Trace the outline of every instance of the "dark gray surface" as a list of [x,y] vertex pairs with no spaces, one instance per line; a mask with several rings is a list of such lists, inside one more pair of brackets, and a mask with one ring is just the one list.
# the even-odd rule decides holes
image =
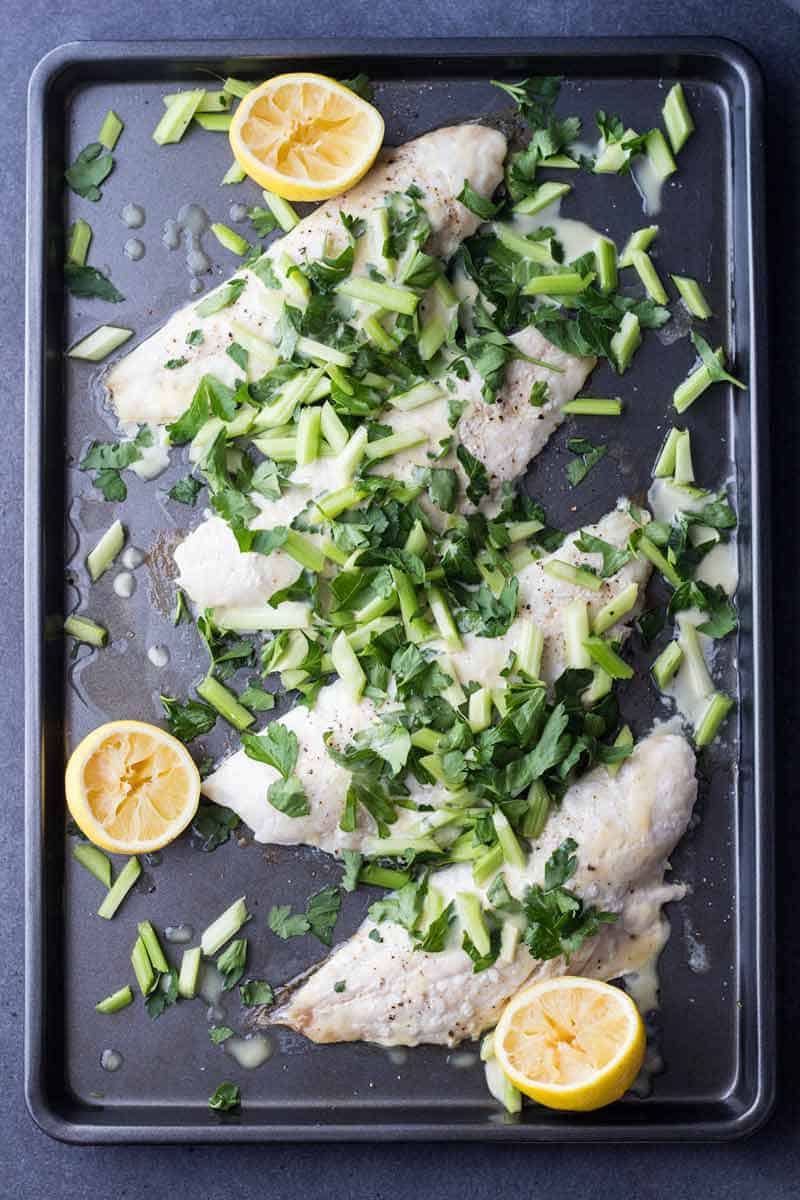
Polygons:
[[[8,671],[0,746],[8,786],[0,817],[5,853],[0,924],[4,942],[0,1053],[8,1083],[2,1097],[6,1189],[21,1196],[139,1193],[144,1187],[211,1196],[236,1192],[240,1196],[324,1191],[330,1195],[406,1195],[420,1186],[446,1195],[482,1186],[496,1195],[517,1190],[556,1197],[621,1184],[627,1193],[645,1197],[669,1190],[673,1194],[785,1196],[796,1195],[797,1109],[788,1032],[799,1014],[790,988],[797,975],[799,935],[792,919],[790,836],[799,832],[791,785],[799,761],[790,736],[799,707],[791,691],[790,667],[799,646],[789,627],[796,605],[788,568],[776,590],[781,720],[778,791],[781,826],[779,964],[783,979],[782,1016],[786,1032],[781,1063],[785,1086],[778,1113],[766,1129],[741,1146],[682,1149],[538,1149],[532,1164],[527,1150],[435,1147],[313,1147],[154,1151],[66,1149],[49,1142],[31,1127],[21,1102],[20,1030],[22,907],[20,836],[21,683],[19,679],[21,596],[21,371],[22,313],[20,273],[15,264],[21,251],[24,200],[22,174],[24,86],[33,63],[51,46],[70,39],[160,36],[268,36],[274,23],[268,10],[223,20],[214,4],[197,2],[166,15],[160,5],[141,4],[134,14],[120,4],[86,5],[54,16],[45,5],[13,3],[0,16],[7,100],[0,170],[8,246],[0,289],[5,339],[1,360],[9,411],[7,450],[0,475],[0,506],[7,581],[15,593],[7,599],[3,636]],[[800,73],[796,59],[800,22],[787,6],[776,4],[732,5],[714,22],[705,4],[615,5],[613,9],[563,2],[538,4],[536,17],[525,4],[508,3],[489,20],[484,5],[348,4],[326,6],[318,16],[303,6],[284,3],[273,11],[275,34],[515,34],[717,33],[740,39],[760,58],[768,82],[772,256],[778,281],[773,306],[775,429],[773,471],[784,545],[776,560],[788,567],[793,538],[786,538],[787,523],[795,517],[793,449],[795,390],[793,383],[800,303],[788,258],[794,248],[796,180],[800,171],[800,132],[796,115],[800,91]]]

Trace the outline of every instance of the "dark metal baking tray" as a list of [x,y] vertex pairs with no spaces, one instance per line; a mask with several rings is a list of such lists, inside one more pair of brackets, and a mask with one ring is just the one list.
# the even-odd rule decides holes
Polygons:
[[[30,86],[27,338],[27,948],[26,1097],[32,1116],[47,1133],[75,1142],[336,1139],[630,1140],[731,1138],[750,1132],[767,1117],[774,1091],[771,710],[767,541],[768,499],[761,81],[753,60],[733,43],[710,40],[516,40],[79,44],[59,48],[38,64]],[[185,1003],[151,1023],[138,1005],[112,1020],[94,1015],[93,1003],[124,977],[134,923],[148,915],[159,926],[186,920],[198,929],[244,891],[255,914],[252,974],[285,981],[319,955],[308,939],[279,944],[263,924],[270,903],[302,900],[339,869],[322,853],[229,843],[209,857],[184,837],[146,876],[113,923],[96,919],[97,887],[68,854],[63,793],[64,748],[105,717],[158,717],[157,690],[187,691],[203,660],[189,630],[172,631],[163,603],[164,530],[174,526],[174,513],[151,502],[153,486],[132,481],[125,516],[133,542],[152,551],[131,602],[118,600],[107,577],[91,594],[115,635],[111,649],[70,662],[49,621],[87,591],[82,558],[109,511],[73,464],[90,437],[108,436],[111,424],[85,366],[64,362],[64,347],[107,318],[146,334],[188,297],[185,267],[161,245],[161,224],[191,199],[224,221],[231,201],[256,202],[255,187],[219,188],[230,159],[225,137],[195,131],[179,146],[159,150],[150,139],[165,90],[230,74],[255,79],[308,64],[340,78],[364,70],[375,81],[391,144],[451,121],[503,117],[508,104],[487,80],[556,72],[565,77],[562,111],[579,113],[589,130],[597,107],[619,112],[638,129],[657,121],[666,86],[683,81],[699,128],[681,155],[679,173],[665,190],[660,244],[665,268],[710,279],[714,337],[733,348],[747,394],[717,394],[688,415],[705,480],[731,477],[739,516],[738,718],[723,743],[701,759],[700,819],[674,855],[674,873],[695,886],[688,899],[669,909],[673,932],[661,963],[662,999],[657,1035],[666,1066],[649,1099],[632,1098],[588,1117],[557,1115],[530,1105],[517,1121],[504,1118],[487,1096],[479,1066],[455,1073],[444,1049],[419,1048],[400,1066],[371,1045],[314,1046],[286,1030],[277,1033],[275,1058],[252,1075],[240,1072],[207,1037],[201,1007]],[[575,493],[564,488],[565,427],[529,471],[527,487],[545,500],[550,518],[572,527],[600,516],[622,492],[642,492],[668,417],[670,388],[689,366],[685,339],[669,345],[650,335],[631,374],[620,382],[598,369],[594,391],[625,396],[629,413],[613,432],[586,418],[581,430],[609,438],[611,452]],[[108,269],[128,300],[113,309],[95,302],[66,303],[61,280],[65,227],[81,211],[95,228],[91,262]],[[64,197],[63,169],[112,105],[127,123],[101,205]],[[643,222],[640,201],[629,179],[580,176],[567,213],[607,226],[617,241]],[[129,200],[144,204],[146,256],[137,264],[124,257],[120,208]],[[241,1079],[242,1112],[222,1119],[206,1108],[206,1096],[223,1077]],[[639,734],[664,713],[643,681],[625,699],[626,714]],[[362,891],[347,897],[337,935],[355,928],[368,902]],[[144,650],[156,639],[169,645],[172,663],[160,674],[148,665]],[[104,1046],[121,1050],[126,1066],[113,1076],[99,1068]],[[695,974],[687,963],[687,944],[703,943],[707,970]],[[737,689],[731,653],[717,663],[729,688]],[[233,271],[233,260],[217,252],[215,274]]]

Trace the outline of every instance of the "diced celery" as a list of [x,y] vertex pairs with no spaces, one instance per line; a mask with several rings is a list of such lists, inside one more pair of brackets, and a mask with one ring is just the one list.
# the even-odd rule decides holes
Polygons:
[[468,721],[471,731],[475,734],[480,733],[491,725],[492,703],[491,689],[481,687],[472,692],[469,697],[468,716]]
[[594,251],[596,270],[599,290],[604,293],[616,291],[618,279],[616,249],[614,242],[609,238],[602,236],[597,241]]
[[712,316],[712,311],[697,281],[692,278],[672,274],[671,278],[677,289],[684,303],[691,314],[699,319],[705,320]]
[[665,179],[677,170],[677,165],[661,130],[656,128],[648,133],[645,140],[645,153],[653,169],[660,180]]
[[243,99],[258,85],[240,80],[234,77],[227,77],[223,84],[223,90],[227,93],[239,99]]
[[679,587],[682,581],[674,567],[666,558],[659,549],[646,535],[642,535],[639,539],[637,546],[637,554],[648,559],[675,588]]
[[574,415],[607,416],[619,416],[622,411],[622,402],[620,398],[598,398],[582,397],[568,402],[562,406],[562,412]]
[[427,623],[418,615],[419,605],[415,590],[408,575],[397,567],[390,568],[397,593],[402,617],[408,640],[415,643],[419,643],[427,639],[428,631]]
[[550,241],[535,241],[524,236],[509,225],[498,222],[492,225],[494,234],[506,249],[523,258],[529,259],[543,265],[553,264],[553,260],[550,251]]
[[352,364],[353,358],[352,354],[343,352],[311,338],[305,337],[299,337],[296,346],[296,351],[305,357],[314,359],[320,362],[332,364],[342,368],[349,368]]
[[124,124],[117,114],[113,110],[109,110],[106,114],[100,128],[97,139],[108,151],[113,151],[120,136],[124,128]]
[[223,132],[227,132],[230,128],[232,121],[232,114],[223,112],[216,112],[210,113],[202,112],[199,106],[194,115],[194,121],[207,131]]
[[316,460],[318,456],[320,443],[321,411],[318,406],[304,408],[301,413],[298,424],[296,443],[296,459],[298,466],[306,465]]
[[711,697],[705,710],[695,730],[695,744],[699,748],[709,745],[715,738],[721,725],[735,705],[733,699],[723,693],[715,692]]
[[668,301],[668,297],[652,261],[646,251],[634,250],[631,255],[633,265],[649,297],[659,304],[664,306]]
[[155,930],[150,921],[145,921],[138,924],[139,936],[144,945],[154,970],[160,973],[167,973],[170,968],[162,949]]
[[143,996],[147,996],[155,988],[157,981],[157,976],[152,966],[146,947],[142,938],[138,937],[134,944],[131,956],[131,962],[140,991]]
[[95,1005],[95,1011],[104,1014],[113,1014],[130,1005],[134,1001],[133,993],[129,985],[125,985],[124,987],[106,997]]
[[355,653],[352,648],[344,631],[341,631],[332,642],[330,653],[337,673],[354,701],[358,701],[363,693],[366,682],[366,676]]
[[484,885],[488,879],[497,872],[504,863],[503,847],[498,842],[483,851],[478,858],[474,858],[472,874],[474,883],[480,887]]
[[589,570],[558,559],[552,559],[543,564],[542,570],[549,576],[571,584],[576,587],[580,587],[593,591],[599,591],[602,585],[600,577]]
[[108,325],[103,325],[74,345],[67,353],[68,357],[86,361],[97,362],[102,360],[133,336],[133,331],[125,328]]
[[77,842],[72,845],[72,856],[101,883],[107,888],[111,888],[112,874],[111,860],[97,847],[88,843]]
[[442,398],[447,393],[438,384],[431,382],[424,382],[416,385],[409,390],[388,397],[388,404],[394,408],[403,411],[410,411]]
[[125,541],[125,531],[120,520],[116,519],[87,557],[86,563],[92,582],[96,582],[102,575],[111,566],[121,550]]
[[226,172],[221,181],[221,185],[231,185],[243,182],[246,177],[246,173],[239,163],[234,161]]
[[197,982],[202,958],[202,951],[200,947],[192,947],[184,951],[182,957],[178,980],[178,993],[182,998],[189,999],[193,998],[196,993]]
[[137,858],[133,855],[126,863],[109,890],[98,910],[98,915],[106,919],[111,919],[114,915],[127,894],[141,874],[141,867]]
[[593,633],[600,635],[615,624],[634,607],[638,599],[638,584],[633,582],[614,595],[607,603],[600,608],[594,616],[592,623]]
[[637,250],[646,251],[659,232],[659,226],[652,225],[633,232],[628,239],[618,260],[618,267],[623,268],[633,266],[632,253]]
[[507,919],[503,922],[501,929],[501,938],[500,951],[498,957],[499,962],[509,965],[514,962],[519,944],[521,934],[519,927],[514,921]]
[[674,482],[679,485],[690,484],[694,481],[694,472],[691,449],[690,431],[683,431],[679,436],[676,443],[675,454]]
[[181,93],[167,108],[152,135],[154,141],[160,145],[179,142],[183,136],[205,94],[204,89],[198,89]]
[[234,935],[249,919],[249,914],[246,907],[245,896],[242,896],[231,905],[210,925],[206,928],[201,937],[201,949],[204,956],[213,957]]
[[683,651],[678,642],[673,641],[667,645],[654,661],[651,669],[658,687],[663,690],[668,685],[683,661]]
[[460,892],[455,894],[455,904],[458,917],[463,928],[469,936],[478,953],[484,955],[488,954],[491,946],[489,932],[486,924],[478,895],[470,892]]
[[641,344],[641,335],[639,317],[631,311],[625,313],[618,329],[611,339],[611,355],[619,373],[623,374],[628,367],[634,354]]
[[197,694],[217,711],[221,716],[238,730],[245,730],[254,723],[255,718],[244,706],[240,704],[236,695],[222,684],[212,675],[207,675],[196,688]]
[[298,224],[300,219],[289,201],[267,190],[263,190],[262,195],[273,216],[284,233],[289,233]]
[[677,445],[682,433],[677,428],[672,428],[669,433],[660,452],[653,469],[653,478],[668,478],[674,475]]
[[554,169],[579,169],[579,163],[567,155],[563,154],[556,154],[540,161],[539,165],[541,168]]
[[601,667],[595,666],[591,685],[582,694],[581,700],[584,706],[589,708],[611,692],[613,685],[613,681],[610,675]]
[[419,556],[423,555],[428,547],[428,540],[427,535],[421,522],[418,518],[414,523],[407,537],[404,548],[408,552]]
[[[197,113],[216,113],[230,111],[232,104],[232,96],[224,90],[205,91],[202,101],[197,108]],[[174,93],[161,96],[163,104],[168,107],[176,102],[185,93]]]
[[264,631],[277,631],[285,629],[305,629],[311,625],[311,611],[308,605],[300,602],[286,601],[274,609],[266,605],[262,607],[234,607],[211,611],[214,624],[223,631],[246,633]]
[[380,438],[366,444],[364,448],[364,455],[369,462],[378,461],[414,447],[428,441],[428,434],[422,429],[409,428],[400,430],[386,437]]
[[443,896],[439,889],[429,884],[424,899],[419,921],[419,933],[424,933],[443,911],[445,906]]
[[435,314],[424,321],[418,340],[418,352],[423,362],[429,362],[439,350],[447,338],[447,325],[441,315]]
[[572,271],[563,273],[542,275],[533,277],[522,287],[522,292],[527,295],[571,295],[583,292],[595,278],[595,272],[587,272],[584,276]]
[[386,354],[393,354],[399,347],[399,343],[383,326],[379,318],[379,314],[375,313],[365,320],[363,326],[364,331],[369,340],[381,351]]
[[514,205],[514,212],[523,215],[532,215],[540,211],[569,193],[572,189],[571,185],[564,183],[558,183],[554,181],[549,181],[541,184],[529,195]]
[[613,679],[629,679],[633,677],[633,668],[618,655],[609,642],[598,636],[590,636],[584,640],[583,644],[592,659],[596,663]]
[[363,276],[351,276],[341,281],[336,287],[336,291],[353,299],[373,304],[380,308],[408,315],[414,315],[419,302],[419,296],[411,289],[379,282]]
[[[441,692],[441,696],[454,708],[458,708],[465,703],[466,699],[458,674],[451,660],[446,654],[439,655],[439,663],[444,673],[454,681]],[[420,620],[416,623],[424,627],[426,623]]]
[[101,648],[108,643],[108,629],[86,618],[75,615],[71,615],[64,620],[64,633],[75,638],[79,642]]
[[496,808],[493,814],[493,823],[498,839],[503,851],[504,860],[510,865],[522,869],[526,866],[526,856],[518,840],[514,831],[505,815],[500,809]]
[[250,249],[250,245],[246,239],[224,224],[216,222],[210,225],[211,231],[223,247],[239,257],[244,257]]
[[93,236],[91,226],[82,218],[77,218],[70,228],[68,236],[67,261],[81,266],[86,263],[89,247]]
[[700,642],[696,626],[686,614],[680,612],[678,616],[679,638],[679,643],[686,660],[686,666],[693,692],[698,699],[709,696],[714,692],[714,688]]
[[[613,744],[615,748],[628,747],[632,747],[634,743],[632,732],[627,724],[622,727]],[[613,777],[617,775],[624,760],[607,764],[606,768],[609,774]]]
[[[714,382],[707,366],[703,364],[689,375],[673,392],[673,407],[680,413],[686,411]],[[720,346],[715,352],[717,359],[724,365],[724,353]]]
[[349,437],[348,430],[339,417],[331,403],[327,401],[322,405],[321,414],[321,431],[325,439],[335,452],[341,452],[347,444]]
[[617,173],[627,166],[630,158],[630,150],[624,148],[624,143],[633,139],[638,136],[635,130],[628,127],[619,141],[611,142],[605,145],[596,159],[593,169],[595,173]]
[[449,649],[460,649],[462,645],[461,637],[443,592],[438,588],[433,587],[428,590],[428,597],[432,613],[439,633],[447,645]]
[[516,651],[518,669],[534,679],[540,678],[544,641],[543,630],[532,621],[527,619],[521,619],[519,623],[521,627],[521,632]]
[[364,456],[367,447],[368,431],[364,425],[359,425],[339,454],[337,464],[342,477],[350,479]]
[[[312,503],[324,520],[333,520],[343,512],[359,504],[367,494],[350,485],[333,492],[329,492]],[[309,413],[319,412],[318,408],[304,411],[301,417]]]
[[564,628],[566,663],[568,667],[578,669],[588,669],[591,665],[591,660],[584,644],[589,635],[589,627],[588,608],[586,602],[581,599],[576,599],[564,608]]
[[544,829],[546,824],[551,802],[549,793],[545,784],[540,778],[533,781],[528,792],[527,799],[528,808],[521,823],[521,831],[525,837],[534,840],[540,836]]
[[371,863],[366,863],[361,867],[358,877],[359,882],[373,886],[386,888],[399,889],[410,881],[411,877],[410,872],[384,867]]
[[670,89],[662,109],[663,117],[673,152],[677,154],[683,146],[695,128],[694,122],[688,107],[682,85],[679,81]]

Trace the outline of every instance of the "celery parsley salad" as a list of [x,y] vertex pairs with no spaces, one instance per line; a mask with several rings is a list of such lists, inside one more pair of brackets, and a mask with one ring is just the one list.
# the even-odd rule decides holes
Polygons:
[[[675,274],[657,224],[634,230],[620,253],[609,238],[560,212],[592,188],[592,173],[630,173],[652,194],[675,170],[694,123],[679,84],[667,96],[661,128],[638,132],[611,113],[598,112],[599,143],[579,148],[580,121],[557,114],[558,79],[532,78],[502,87],[527,131],[519,149],[484,124],[441,128],[382,154],[360,183],[299,219],[291,203],[270,192],[249,213],[251,241],[221,223],[211,229],[241,263],[237,273],[103,369],[108,402],[120,425],[119,441],[92,443],[81,462],[111,510],[108,531],[88,557],[92,580],[108,569],[125,546],[126,470],[152,479],[172,460],[186,469],[168,493],[194,527],[174,549],[175,621],[195,623],[198,675],[182,696],[162,696],[164,724],[188,746],[221,721],[231,727],[229,754],[204,768],[203,834],[222,842],[240,819],[259,842],[315,846],[342,861],[342,881],[310,896],[304,912],[281,903],[281,879],[265,875],[270,931],[249,926],[246,899],[220,894],[221,915],[173,968],[149,922],[140,927],[132,964],[152,1017],[194,992],[202,959],[211,957],[258,1025],[285,1024],[318,1042],[365,1040],[389,1047],[471,1040],[494,1028],[506,1003],[528,981],[563,974],[642,980],[668,936],[661,906],[686,890],[663,880],[669,857],[687,827],[696,795],[695,753],[713,742],[734,703],[713,683],[713,642],[735,631],[735,515],[724,493],[695,479],[690,406],[714,403],[719,380],[741,386],[700,332],[711,313],[698,280]],[[656,461],[647,505],[623,498],[595,524],[564,532],[520,484],[528,466],[563,420],[576,420],[566,482],[577,489],[608,448],[580,436],[580,415],[605,416],[610,440],[625,441],[625,399],[583,394],[599,358],[623,377],[636,369],[637,348],[678,313],[692,341],[685,378],[671,381],[673,424]],[[366,884],[385,888],[356,932],[299,982],[245,980],[248,937],[314,937],[332,947],[342,893]],[[619,696],[635,672],[624,654],[629,637],[664,647],[651,653],[650,685],[675,701],[676,718],[637,741],[620,717]],[[251,85],[228,79],[222,92],[183,92],[169,102],[156,140],[178,141],[191,120],[219,130]],[[113,112],[66,174],[77,194],[98,201],[123,125]],[[113,282],[87,263],[92,228],[82,219],[71,230],[65,280],[75,295],[120,299]],[[139,871],[134,857],[113,884],[97,849],[81,844],[75,853],[110,889],[104,915],[113,915]],[[106,324],[71,349],[70,355],[97,363],[122,346],[133,332]],[[92,619],[91,591],[85,609],[66,617],[66,633],[103,651],[108,633]],[[521,1096],[495,1067],[490,1034],[482,1049],[491,1090],[512,1112]],[[225,1082],[210,1101],[218,1109],[238,1104],[238,1086]],[[279,689],[295,699],[287,717],[269,719]],[[112,1013],[133,999],[128,987],[97,1006]],[[211,1040],[226,1041],[234,1031],[215,1025]]]

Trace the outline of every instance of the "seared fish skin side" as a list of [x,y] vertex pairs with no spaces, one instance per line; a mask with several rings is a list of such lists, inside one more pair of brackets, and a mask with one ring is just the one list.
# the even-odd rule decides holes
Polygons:
[[[570,960],[535,961],[522,944],[512,965],[497,964],[482,973],[473,973],[471,960],[457,944],[437,954],[418,951],[402,926],[384,921],[378,927],[369,919],[314,972],[282,1006],[264,1017],[269,1023],[286,1025],[319,1043],[365,1040],[386,1046],[457,1043],[475,1037],[496,1024],[504,1003],[526,982],[569,972],[608,980],[642,965],[663,942],[661,904],[682,895],[684,888],[662,881],[670,854],[687,827],[696,796],[695,759],[690,744],[679,734],[655,733],[643,740],[613,779],[601,765],[570,788],[531,854],[525,872],[505,870],[509,889],[519,897],[530,882],[542,883],[546,859],[565,838],[574,837],[579,846],[579,866],[569,887],[599,909],[617,913],[619,920],[585,943]],[[447,898],[472,885],[469,865],[460,864],[435,874],[435,885]],[[337,992],[333,984],[344,979],[346,990]],[[382,941],[378,942],[368,936],[377,927]]]

